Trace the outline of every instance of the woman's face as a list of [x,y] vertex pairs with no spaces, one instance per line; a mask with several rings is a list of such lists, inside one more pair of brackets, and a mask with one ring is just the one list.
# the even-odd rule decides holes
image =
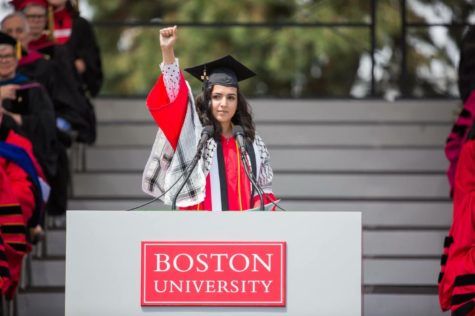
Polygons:
[[237,92],[237,88],[218,85],[214,85],[211,93],[211,97],[212,115],[221,125],[225,125],[230,124],[233,117],[237,110],[238,99]]

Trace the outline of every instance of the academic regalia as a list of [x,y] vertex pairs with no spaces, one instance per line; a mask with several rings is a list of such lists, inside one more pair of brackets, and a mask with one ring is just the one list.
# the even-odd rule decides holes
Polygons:
[[[11,84],[19,85],[21,87],[16,90],[16,100],[4,99],[2,105],[7,111],[16,114],[20,114],[22,118],[21,128],[33,144],[34,153],[40,163],[48,181],[51,185],[51,190],[47,204],[47,209],[50,214],[63,214],[67,208],[67,189],[69,182],[69,164],[65,146],[58,138],[61,134],[56,127],[56,120],[54,107],[44,87],[37,82],[32,82],[23,74],[18,73],[11,79],[0,81],[0,86]],[[18,50],[20,47],[15,39],[7,34],[0,32],[0,42],[11,46],[17,49],[18,59],[22,57],[25,64],[32,64],[34,61],[41,60],[37,58],[39,54],[34,54],[26,55],[25,50]],[[47,77],[45,82],[49,82]]]
[[36,200],[37,193],[32,183],[29,179],[29,175],[21,166],[17,164],[13,157],[15,156],[16,150],[20,150],[20,147],[3,142],[0,142],[0,166],[5,170],[10,169],[9,174],[12,192],[16,197],[21,209],[26,224],[31,217],[35,209],[37,204],[40,200]]
[[[22,262],[23,258],[30,249],[27,242],[26,231],[26,227],[20,205],[11,189],[12,185],[7,171],[0,168],[0,186],[3,190],[0,190],[0,231],[1,239],[3,239],[6,258],[8,264],[8,268],[11,279],[7,281],[1,278],[0,286],[2,286],[2,291],[9,299],[13,298],[15,291],[20,279]],[[0,274],[5,275],[4,258],[0,256]]]
[[57,43],[65,45],[71,53],[74,59],[82,59],[86,65],[86,72],[80,76],[89,94],[94,98],[99,93],[103,80],[102,66],[99,47],[92,27],[88,21],[77,14],[67,7],[54,13],[54,37]]
[[475,311],[475,267],[475,203],[475,141],[471,140],[463,146],[457,168],[455,180],[453,210],[453,219],[449,234],[444,243],[444,250],[441,262],[441,273],[439,277],[439,299],[442,310],[445,311],[450,309],[453,315],[472,315]]
[[10,127],[9,116],[4,115],[0,122],[0,290],[9,300],[13,297],[20,279],[23,257],[31,248],[26,227],[35,227],[39,218],[43,215],[43,208],[46,198],[48,187],[41,169],[32,154],[32,145],[27,139],[16,133]]
[[32,40],[28,45],[28,49],[31,50],[36,51],[43,55],[45,59],[54,61],[61,66],[60,67],[64,69],[64,72],[68,74],[75,83],[75,86],[79,87],[82,94],[85,94],[84,89],[81,83],[81,79],[75,67],[74,63],[74,59],[71,53],[68,48],[64,45],[59,45],[52,41],[49,36],[45,34],[36,40]]
[[[20,185],[13,185],[13,189],[21,206],[25,221],[29,227],[34,227],[42,222],[44,214],[44,207],[49,195],[50,189],[45,176],[33,153],[33,148],[31,142],[25,137],[8,128],[8,120],[13,120],[8,116],[3,116],[0,126],[0,157],[5,161],[15,164],[22,170],[21,174],[26,174],[30,183],[20,181]],[[27,186],[31,190],[26,190]]]
[[[28,219],[27,217],[32,215],[32,211],[35,203],[34,194],[34,187],[28,174],[15,159],[10,159],[9,151],[14,154],[22,148],[1,141],[0,146],[0,228],[1,238],[4,243],[0,243],[0,284],[3,293],[10,299],[12,298],[20,279],[23,258],[26,253],[31,250],[31,246],[27,241],[27,231],[26,227]],[[1,256],[2,246],[4,249],[10,277],[6,283],[3,277],[5,273],[4,257]]]
[[63,67],[68,74],[75,74],[76,70],[74,67],[74,60],[70,54],[68,49],[62,45],[55,45],[59,44],[54,41],[53,33],[54,29],[54,20],[53,7],[49,5],[48,1],[44,0],[10,0],[9,3],[14,7],[15,11],[26,13],[25,10],[31,5],[42,7],[45,11],[46,16],[48,21],[46,26],[48,26],[38,38],[31,39],[28,44],[28,51],[35,51],[40,53],[47,59],[53,59]]
[[475,87],[475,27],[470,27],[464,36],[462,41],[461,48],[460,60],[458,68],[458,86],[461,99],[463,103],[463,108],[458,116],[446,141],[445,150],[445,154],[449,162],[449,166],[447,172],[450,188],[450,194],[452,197],[455,178],[455,172],[457,169],[457,164],[461,148],[467,139],[467,133],[475,118],[475,95],[474,91]]
[[454,124],[447,138],[444,151],[449,162],[449,166],[447,172],[450,188],[450,194],[452,195],[454,186],[455,176],[455,172],[456,170],[461,148],[466,141],[469,130],[475,118],[475,92],[474,90],[465,101],[463,107]]
[[[178,94],[171,101],[162,74],[149,94],[146,103],[159,128],[151,153],[143,174],[142,188],[146,193],[156,196],[163,194],[169,188],[174,187],[161,198],[166,204],[170,204],[178,188],[172,186],[180,177],[195,155],[202,128],[193,100],[191,91],[180,72],[178,79]],[[183,210],[246,210],[256,206],[260,199],[253,190],[244,169],[237,143],[234,137],[227,139],[221,136],[219,139],[210,138],[204,147],[201,159],[183,190],[178,196],[177,204]],[[276,200],[271,189],[272,179],[272,172],[269,154],[261,138],[256,134],[253,143],[248,145],[247,156],[255,163],[254,173],[258,183],[262,188],[265,194],[265,203]],[[218,84],[236,86],[239,79],[243,80],[254,74],[246,71],[237,71],[231,67],[228,61],[224,63],[207,64],[210,76],[209,80],[211,84]],[[213,73],[213,66],[218,66],[219,71]],[[225,70],[220,66],[226,66]]]
[[0,232],[0,293],[4,295],[6,295],[9,293],[9,289],[12,282],[11,281],[11,277],[8,260],[6,246],[2,236]]
[[26,77],[18,73],[15,77],[9,80],[0,81],[0,86],[11,84],[16,84],[21,86],[20,90],[16,90],[17,98],[13,100],[4,99],[2,105],[7,111],[22,115],[23,122],[21,128],[33,145],[34,153],[47,177],[51,176],[56,174],[57,170],[58,142],[56,134],[56,129],[54,109],[53,105],[44,88],[39,84],[31,81]]
[[72,75],[67,73],[56,61],[45,59],[43,55],[31,49],[20,61],[17,71],[38,82],[44,86],[54,105],[56,116],[63,118],[72,125],[72,129],[78,131],[78,142],[94,143],[96,136],[96,123],[94,109],[82,92],[81,87],[77,84]]
[[39,38],[31,40],[28,44],[28,49],[31,50],[35,50],[49,56],[54,55],[54,51],[55,43],[53,42],[48,34],[44,34],[39,37]]
[[[257,206],[260,198],[256,195],[251,199],[251,184],[246,174],[242,164],[240,154],[237,143],[234,137],[228,139],[221,137],[220,142],[216,148],[217,168],[214,172],[209,172],[206,178],[205,197],[203,201],[195,205],[180,208],[184,210],[248,210]],[[271,193],[265,195],[265,204],[276,199]],[[221,176],[212,178],[213,174]],[[225,177],[224,181],[219,177]],[[218,188],[213,190],[216,186]]]

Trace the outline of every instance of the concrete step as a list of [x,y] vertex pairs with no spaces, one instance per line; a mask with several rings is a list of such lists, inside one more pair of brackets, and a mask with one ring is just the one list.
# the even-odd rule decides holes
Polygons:
[[[412,315],[421,315],[442,316],[447,314],[441,312],[438,306],[438,295],[392,294],[365,294],[363,299],[364,305],[364,316],[376,316],[385,315],[389,316]],[[40,315],[57,316],[64,315],[64,293],[23,293],[19,295],[19,316],[36,316]]]
[[448,233],[448,228],[444,229],[425,231],[415,231],[407,228],[395,231],[377,230],[376,231],[368,230],[363,230],[363,254],[368,257],[372,256],[377,257],[389,257],[393,258],[404,257],[430,257],[437,258],[441,255],[443,247],[443,242],[445,237]]
[[[405,227],[409,228],[414,227],[422,228],[427,227],[445,227],[450,225],[452,217],[452,205],[450,201],[440,202],[401,202],[393,201],[383,202],[361,201],[294,201],[284,200],[281,204],[284,208],[290,211],[362,211],[363,226],[380,228]],[[122,200],[115,198],[109,199],[72,199],[69,204],[69,209],[74,210],[124,210],[129,209],[149,201],[149,199],[128,199]],[[159,202],[155,202],[148,206],[143,209],[170,209]]]
[[365,285],[397,285],[401,286],[405,285],[424,286],[436,286],[439,272],[440,270],[440,258],[434,259],[435,258],[421,259],[415,258],[417,259],[363,259],[363,276]]
[[[359,175],[349,174],[280,174],[276,173],[274,178],[273,189],[276,195],[283,198],[318,199],[326,198],[335,199],[352,199],[356,200],[369,199],[413,199],[436,200],[447,199],[449,190],[445,175],[406,175],[402,174],[376,175],[363,174]],[[84,173],[74,175],[74,188],[73,197],[78,198],[130,198],[147,198],[141,189],[141,173]]]
[[61,291],[46,291],[40,289],[40,290],[21,293],[18,296],[18,316],[65,316],[65,298],[64,289]]
[[61,230],[49,229],[47,232],[46,243],[47,241],[47,256],[51,256],[56,257],[61,256],[65,256],[66,250],[66,239],[65,230]]
[[49,258],[39,260],[35,259],[32,260],[32,282],[29,286],[46,288],[49,287],[61,287],[65,285],[65,262],[64,258],[52,259],[47,259]]
[[[382,316],[419,315],[442,316],[447,314],[441,312],[438,303],[438,296],[434,294],[374,294],[370,293],[363,296],[363,308],[365,316]],[[38,316],[42,315],[55,316],[64,316],[64,293],[20,293],[18,300],[19,310],[19,316]]]
[[437,294],[365,294],[363,304],[363,315],[368,316],[379,316],[383,315],[388,316],[415,315],[440,316],[447,315],[447,313],[442,313],[439,306]]
[[[331,124],[260,124],[257,130],[258,134],[263,138],[267,146],[359,146],[394,147],[435,147],[442,148],[450,130],[452,124],[422,125],[418,124],[414,125],[354,124],[337,125]],[[98,125],[98,136],[96,144],[102,146],[152,146],[157,130],[156,124],[151,123],[133,123]]]
[[[252,107],[256,122],[282,121],[291,122],[326,121],[341,122],[367,121],[378,122],[451,122],[460,104],[459,100],[402,100],[394,102],[390,102],[383,100],[309,100],[287,99],[253,99],[249,101]],[[141,99],[95,99],[95,106],[99,122],[133,121],[138,122],[150,121],[151,117],[145,105],[145,98]]]
[[[394,293],[387,294],[377,293],[367,293],[363,295],[364,313],[365,316],[372,316],[387,315],[391,316],[408,315],[432,315],[430,316],[445,315],[440,310],[438,303],[438,296],[434,294]],[[29,291],[21,293],[18,295],[19,316],[35,316],[40,315],[57,316],[64,315],[64,309],[65,299],[64,291],[43,291],[44,292]]]
[[[333,171],[337,172],[350,171],[383,172],[445,172],[447,168],[448,163],[441,148],[431,149],[422,149],[408,148],[404,149],[378,148],[367,149],[341,148],[328,149],[324,148],[270,148],[271,160],[274,171]],[[91,147],[86,150],[86,171],[142,171],[145,165],[151,150],[150,146],[141,147]]]

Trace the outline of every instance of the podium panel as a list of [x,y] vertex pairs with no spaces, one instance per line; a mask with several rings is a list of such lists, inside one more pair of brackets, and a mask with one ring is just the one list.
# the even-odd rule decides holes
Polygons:
[[[362,222],[360,212],[229,212],[116,211],[67,211],[66,261],[66,316],[103,315],[143,315],[186,316],[204,315],[261,316],[266,315],[319,316],[355,316],[362,315]],[[211,307],[141,306],[141,241],[188,241],[252,242],[281,241],[286,243],[286,307]]]

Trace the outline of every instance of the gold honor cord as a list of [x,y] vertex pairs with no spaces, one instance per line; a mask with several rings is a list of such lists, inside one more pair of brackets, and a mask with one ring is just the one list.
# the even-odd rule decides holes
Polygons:
[[16,56],[17,60],[20,60],[22,57],[22,46],[19,40],[18,42],[17,40],[16,45]]
[[239,201],[240,211],[243,211],[242,203],[241,188],[241,173],[240,168],[241,160],[239,147],[237,142],[235,139],[235,143],[237,152],[237,162],[238,184],[238,197]]
[[49,39],[54,42],[55,42],[54,29],[54,13],[52,5],[48,5],[48,33]]

